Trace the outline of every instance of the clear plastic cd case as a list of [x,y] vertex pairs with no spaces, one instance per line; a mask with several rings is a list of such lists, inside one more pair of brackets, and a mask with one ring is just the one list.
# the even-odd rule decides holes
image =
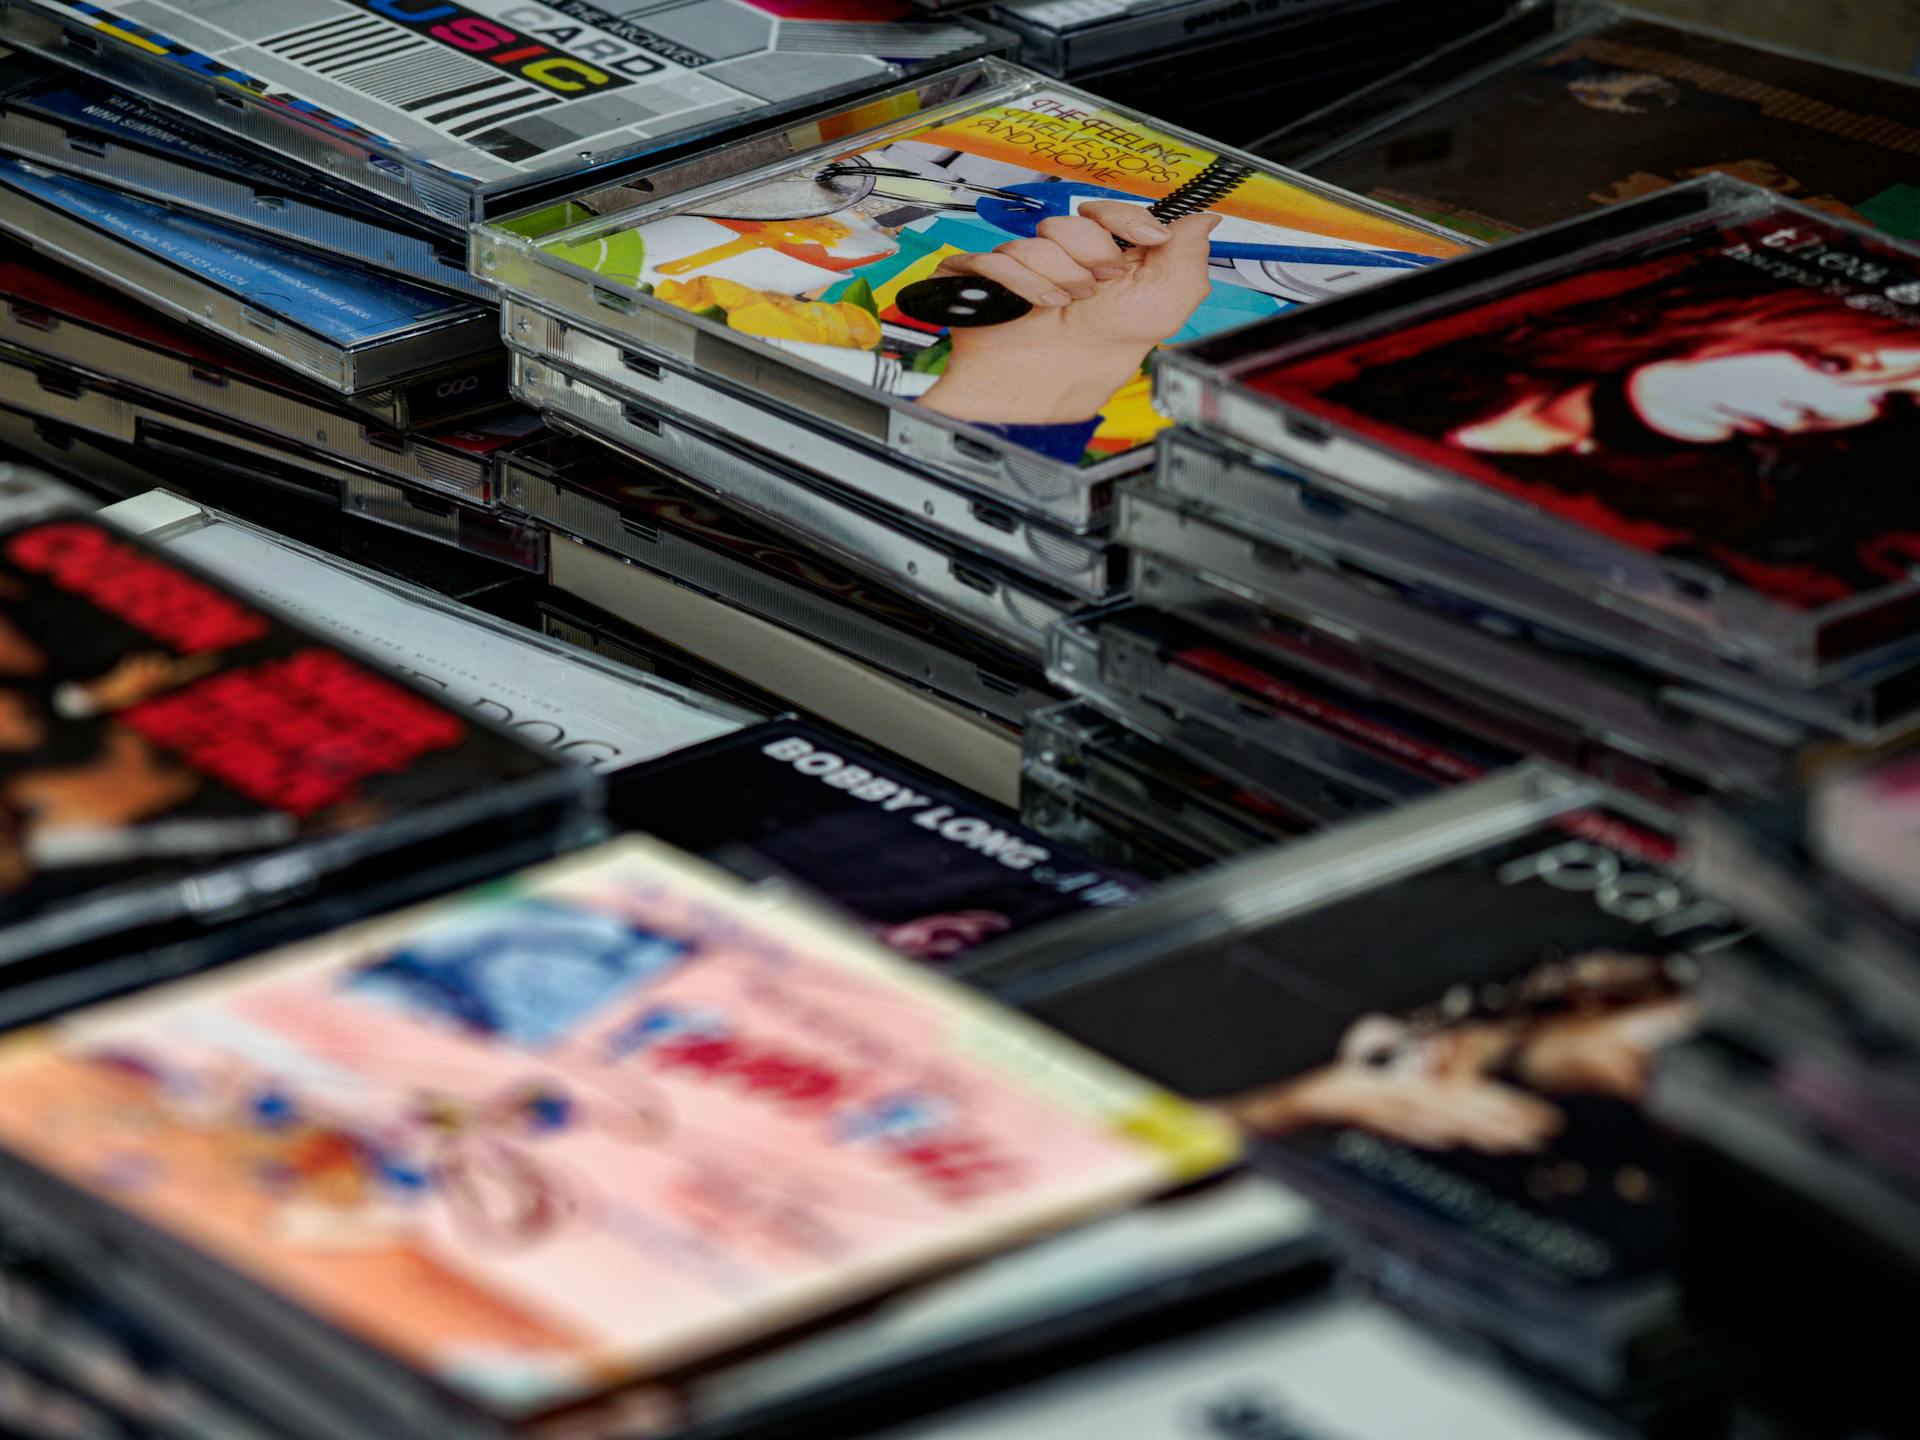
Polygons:
[[[598,790],[587,774],[548,760],[479,717],[458,712],[214,575],[88,514],[65,488],[16,469],[0,478],[0,564],[8,573],[7,627],[37,671],[0,689],[22,739],[7,781],[25,820],[10,838],[9,884],[0,902],[1,1010],[10,1024],[223,957],[216,934],[305,901],[315,886],[366,869],[376,856],[407,857],[424,884],[434,866],[526,844],[537,816],[547,835],[578,821]],[[328,740],[325,757],[312,751],[315,734]]]
[[323,387],[348,394],[382,388],[498,352],[497,321],[490,308],[284,245],[10,157],[0,156],[0,231],[170,316],[279,363]]
[[1256,635],[1264,627],[1301,660],[1330,652],[1338,672],[1383,695],[1402,687],[1410,696],[1429,684],[1454,704],[1435,708],[1442,714],[1484,711],[1496,740],[1506,715],[1514,726],[1575,737],[1578,753],[1550,757],[1586,769],[1584,741],[1651,761],[1732,793],[1768,797],[1790,785],[1795,754],[1813,738],[1805,729],[1762,712],[1675,684],[1586,646],[1538,631],[1520,635],[1480,625],[1468,608],[1412,587],[1399,586],[1246,537],[1149,489],[1123,489],[1118,536],[1136,551],[1135,599],[1196,618],[1221,615],[1233,631]]
[[1335,489],[1635,618],[1801,685],[1823,683],[1915,649],[1920,606],[1908,461],[1919,416],[1910,395],[1920,364],[1920,252],[1752,186],[1716,177],[1682,185],[1403,280],[1167,355],[1157,369],[1161,404],[1178,418],[1325,475]]
[[792,16],[785,7],[735,0],[619,18],[586,6],[579,15],[492,0],[471,0],[457,8],[334,0],[249,0],[212,9],[189,0],[8,0],[0,9],[0,39],[175,109],[342,185],[458,233],[474,221],[557,199],[563,193],[684,156],[887,88],[904,77],[1005,49],[1011,38],[972,23],[894,24],[886,6],[842,5],[831,20]]
[[[726,470],[704,483],[644,462],[623,464],[618,451],[644,456],[656,423],[582,378],[518,355],[514,356],[514,392],[558,426],[605,442],[597,457],[589,453],[580,468],[602,494],[617,494],[624,472],[651,494],[672,476],[667,488],[692,486],[716,492],[762,518],[793,526],[834,559],[987,635],[1032,660],[1044,656],[1047,629],[1075,607],[1072,598],[1055,589],[997,569],[964,548],[913,531],[850,497],[841,500],[769,472],[760,462],[735,453],[725,456]],[[591,527],[597,532],[618,527],[618,520]]]
[[1738,659],[1587,600],[1529,571],[1461,545],[1338,492],[1335,484],[1302,466],[1288,465],[1187,427],[1175,427],[1160,440],[1154,487],[1166,498],[1191,502],[1255,546],[1263,542],[1446,596],[1491,629],[1509,629],[1516,637],[1540,628],[1596,646],[1659,673],[1701,686],[1744,707],[1765,711],[1856,740],[1869,740],[1901,724],[1920,703],[1920,664],[1899,659],[1815,686],[1782,686]]
[[[1328,681],[1323,674],[1266,654],[1249,657],[1195,626],[1141,606],[1119,605],[1055,627],[1051,635],[1047,677],[1070,692],[1103,705],[1157,709],[1181,720],[1197,720],[1231,738],[1238,752],[1274,756],[1289,777],[1309,770],[1369,803],[1393,804],[1484,776],[1519,761],[1521,752],[1497,746],[1398,706]],[[1241,772],[1246,783],[1270,789],[1266,772]],[[1190,758],[1208,764],[1204,752]]]
[[1148,372],[1186,343],[1460,253],[1464,242],[1017,68],[984,61],[966,99],[837,137],[785,160],[716,177],[718,158],[684,178],[655,177],[652,199],[556,232],[522,236],[494,226],[477,235],[475,272],[531,305],[615,336],[627,350],[707,376],[874,447],[1003,495],[1049,494],[1142,467],[1164,422],[1152,408]]
[[1202,868],[1213,858],[1181,839],[1104,806],[1065,783],[1061,776],[1025,767],[1020,779],[1019,810],[1022,823],[1046,838],[1154,881]]
[[[222,477],[253,488],[291,490],[351,516],[368,519],[527,571],[541,571],[545,566],[546,530],[523,517],[453,496],[444,484],[427,489],[389,479],[336,459],[329,451],[239,430],[194,411],[181,411],[133,398],[71,370],[36,363],[28,356],[0,345],[0,412],[7,414],[7,440],[53,468],[107,480],[123,490],[144,490],[154,483],[142,470],[141,453],[187,467],[196,475]],[[481,495],[491,491],[491,458],[482,473]],[[76,437],[97,443],[75,452]]]
[[1491,241],[1532,230],[1716,171],[1897,235],[1920,238],[1920,223],[1909,193],[1916,143],[1913,116],[1920,90],[1890,64],[1873,70],[1594,0],[1546,0],[1376,86],[1356,93],[1250,147],[1363,195]]
[[154,490],[108,509],[114,523],[149,536],[166,549],[224,578],[238,590],[273,602],[319,631],[360,646],[397,671],[413,675],[448,705],[471,709],[561,759],[604,775],[737,731],[754,716],[659,678],[638,674],[506,620],[236,518]]
[[[1399,1284],[1450,1297],[1458,1319],[1604,1393],[1626,1380],[1637,1346],[1677,1335],[1683,1319],[1675,1266],[1679,1210],[1676,1147],[1647,1114],[1647,1078],[1659,1053],[1700,1027],[1694,989],[1704,964],[1739,933],[1727,911],[1692,892],[1672,834],[1608,792],[1555,771],[1529,767],[1168,884],[1122,914],[1091,917],[1011,941],[963,972],[972,981],[1171,1086],[1226,1108],[1251,1132],[1254,1161],[1323,1203],[1348,1251],[1399,1270]],[[1576,1074],[1546,1042],[1596,1024],[1623,1063],[1606,1082]],[[1421,1080],[1442,1053],[1459,1061],[1459,1090]],[[1468,1061],[1459,1048],[1511,1036],[1513,1048]],[[1478,1108],[1496,1093],[1532,1101],[1514,1111]],[[1417,1116],[1392,1101],[1415,1092],[1437,1106]]]
[[834,486],[904,513],[913,523],[948,534],[1020,569],[1098,599],[1116,588],[1122,566],[1104,540],[1087,535],[1107,525],[1112,483],[1066,485],[1053,492],[1008,494],[956,483],[953,477],[910,465],[891,452],[854,443],[818,423],[767,406],[765,396],[716,383],[711,378],[638,352],[581,326],[510,299],[503,306],[503,328],[511,347],[587,377],[682,437],[676,444],[742,443],[737,437],[751,436],[754,449],[813,473]]
[[1316,827],[1317,822],[1249,792],[1181,759],[1163,746],[1085,701],[1072,701],[1033,714],[1023,735],[1023,777],[1172,840],[1198,856],[1215,860],[1291,839]]
[[[710,556],[687,563],[702,579],[696,583],[586,543],[556,536],[550,551],[549,577],[554,591],[603,611],[681,650],[693,648],[711,664],[784,701],[785,706],[850,731],[941,776],[1011,808],[1018,805],[1019,718],[996,716],[996,710],[1028,711],[1059,699],[1039,678],[977,646],[970,652],[956,630],[945,647],[928,632],[915,633],[854,610],[852,604],[823,604],[818,590],[743,563],[727,564]],[[937,617],[921,616],[933,631],[940,629]],[[977,692],[980,705],[962,698]]]
[[475,504],[491,504],[494,453],[539,431],[538,417],[512,407],[427,430],[395,431],[345,407],[335,408],[289,385],[262,366],[254,366],[131,304],[72,283],[52,269],[0,260],[0,346],[104,380],[125,391],[222,419],[296,447],[305,447],[390,478],[443,492]]
[[174,206],[290,244],[475,300],[491,300],[490,291],[466,272],[464,242],[414,229],[398,217],[372,214],[350,197],[330,193],[313,178],[205,135],[125,92],[16,53],[0,57],[0,151],[165,205]]

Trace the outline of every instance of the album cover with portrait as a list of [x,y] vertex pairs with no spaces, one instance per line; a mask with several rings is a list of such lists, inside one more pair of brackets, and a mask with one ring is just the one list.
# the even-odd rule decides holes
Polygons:
[[[1227,1123],[881,946],[805,903],[770,897],[655,840],[629,839],[58,1022],[0,1052],[0,1158],[15,1208],[32,1200],[56,1250],[70,1240],[50,1216],[86,1215],[73,1245],[100,1234],[137,1256],[189,1255],[160,1292],[133,1284],[118,1293],[149,1317],[195,1316],[183,1343],[215,1367],[269,1367],[298,1394],[314,1354],[367,1381],[340,1398],[368,1433],[469,1433],[474,1412],[514,1425],[641,1385],[950,1263],[980,1255],[1215,1171],[1234,1159],[1238,1143]],[[270,1316],[277,1344],[254,1346],[247,1314]],[[405,1376],[405,1408],[382,1410]]]
[[[1696,898],[1675,874],[1672,839],[1631,815],[1581,807],[1501,825],[1474,797],[1517,784],[1513,776],[1444,797],[1458,813],[1450,827],[1423,823],[1436,801],[1350,827],[1353,870],[1223,879],[1213,918],[1194,921],[1183,936],[1100,971],[1022,1001],[1029,1012],[1177,1091],[1225,1109],[1252,1134],[1256,1158],[1339,1215],[1344,1224],[1401,1252],[1443,1257],[1449,1274],[1498,1274],[1503,1288],[1575,1304],[1657,1282],[1670,1264],[1677,1210],[1668,1143],[1642,1107],[1650,1070],[1663,1047],[1697,1030],[1696,975],[1732,931],[1727,911]],[[1170,890],[1122,916],[1150,934],[1184,902]],[[1298,865],[1319,868],[1312,840],[1292,847]]]
[[[251,886],[260,905],[368,854],[460,830],[485,816],[537,811],[587,787],[542,754],[424,695],[188,565],[77,510],[51,509],[8,525],[7,496],[0,494],[0,954],[10,961],[177,919],[191,908],[245,912]],[[151,949],[161,933],[146,927],[126,948]],[[25,974],[0,968],[0,985]],[[271,855],[273,867],[248,868]]]
[[1247,331],[1194,358],[1196,369],[1226,354],[1232,393],[1176,407],[1253,410],[1280,402],[1260,436],[1361,494],[1478,549],[1510,555],[1560,585],[1613,592],[1657,623],[1816,679],[1876,651],[1913,646],[1920,554],[1920,494],[1910,482],[1920,410],[1920,251],[1732,181],[1709,179],[1511,243],[1340,304]]

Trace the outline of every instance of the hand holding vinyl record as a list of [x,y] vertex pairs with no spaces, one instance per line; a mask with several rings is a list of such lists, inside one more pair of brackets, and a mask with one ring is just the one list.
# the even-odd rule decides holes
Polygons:
[[1042,220],[1034,237],[1011,240],[988,253],[949,256],[938,274],[992,280],[1031,307],[1006,322],[952,330],[952,357],[940,382],[922,398],[923,406],[962,419],[994,424],[1056,424],[1090,419],[1133,374],[1153,347],[1179,331],[1208,295],[1208,236],[1219,221],[1215,215],[1192,215],[1164,226],[1138,204],[1096,201],[1074,215]]

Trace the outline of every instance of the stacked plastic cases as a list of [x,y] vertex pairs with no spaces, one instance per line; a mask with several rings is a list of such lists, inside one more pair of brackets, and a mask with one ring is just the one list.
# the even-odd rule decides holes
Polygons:
[[[1177,707],[1381,793],[1388,772],[1454,781],[1524,754],[1550,758],[1681,810],[1714,795],[1763,799],[1791,788],[1799,758],[1816,749],[1868,742],[1905,722],[1914,702],[1913,607],[1900,457],[1912,419],[1904,397],[1920,334],[1920,257],[1888,237],[1714,176],[1168,355],[1155,374],[1162,406],[1184,425],[1162,443],[1157,475],[1124,487],[1116,536],[1132,551],[1136,611],[1056,633],[1055,677],[1098,698],[1103,690]],[[1356,701],[1372,726],[1394,719],[1393,756],[1366,776],[1321,734],[1333,714],[1354,741]]]
[[1023,818],[1044,834],[1142,873],[1160,877],[1200,868],[1249,850],[1285,842],[1314,828],[1320,822],[1228,781],[1084,701],[1073,701],[1033,714],[1023,737],[1021,802]]
[[[1589,1393],[1629,1407],[1710,1377],[1716,1355],[1678,1303],[1676,1149],[1644,1110],[1651,1055],[1699,1026],[1696,990],[1703,964],[1738,931],[1728,912],[1691,891],[1672,835],[1651,815],[1568,773],[1527,767],[1170,883],[1120,916],[1093,916],[983,952],[970,973],[1037,1016],[1187,1094],[1227,1108],[1255,1135],[1256,1160],[1327,1205],[1346,1255],[1406,1305],[1492,1339]],[[1431,1110],[1395,1106],[1394,1067],[1440,1063],[1440,1054],[1505,1040],[1504,1062],[1466,1067],[1457,1091],[1433,1085]],[[1567,1027],[1612,1037],[1605,1049],[1622,1064],[1603,1083],[1558,1043]]]
[[897,26],[885,6],[830,21],[810,21],[741,2],[658,16],[659,27],[583,20],[542,41],[515,24],[514,6],[489,0],[466,6],[456,26],[437,10],[361,5],[344,0],[223,7],[214,18],[192,3],[82,5],[68,0],[8,0],[0,37],[20,49],[59,59],[283,159],[374,206],[457,236],[472,221],[537,205],[595,179],[610,181],[882,88],[902,75],[999,49],[999,36],[964,22]]
[[[874,583],[939,612],[1013,660],[1037,666],[1054,624],[1119,592],[1126,575],[1109,535],[1115,480],[1148,464],[1161,422],[1148,404],[1149,373],[1168,334],[1175,344],[1457,252],[1461,244],[1021,69],[985,61],[903,90],[874,109],[901,117],[776,136],[648,176],[645,187],[609,187],[527,217],[475,229],[473,272],[500,287],[516,394],[555,427],[588,436],[627,456],[626,479],[610,458],[559,473],[509,461],[521,489],[509,501],[593,547],[660,569],[625,527],[664,483],[707,496]],[[936,698],[1021,723],[1026,697],[940,680],[951,666],[909,660],[892,673],[933,687]]]
[[511,403],[496,298],[466,267],[466,231],[473,218],[525,208],[825,111],[830,120],[910,78],[1007,47],[1008,36],[968,21],[902,21],[889,0],[843,5],[827,20],[731,0],[636,17],[561,18],[492,2],[444,14],[329,0],[316,6],[6,4],[0,12],[0,222],[9,312],[1,425],[31,459],[104,446],[165,467],[203,450],[230,475],[257,468],[348,515],[399,527],[531,573],[546,569],[546,530],[501,510],[492,489],[498,451],[540,428],[530,412]]

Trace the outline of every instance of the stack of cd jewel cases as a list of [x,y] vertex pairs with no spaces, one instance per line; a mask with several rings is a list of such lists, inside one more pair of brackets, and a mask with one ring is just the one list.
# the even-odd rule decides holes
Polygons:
[[1724,1381],[1722,1347],[1689,1317],[1676,1245],[1681,1209],[1678,1144],[1645,1112],[1645,1077],[1658,1054],[1696,1030],[1696,988],[1736,929],[1726,909],[1693,893],[1673,833],[1650,807],[1565,770],[1528,765],[1163,884],[1123,911],[1087,914],[987,946],[961,961],[962,976],[1182,1094],[1226,1109],[1250,1132],[1253,1162],[1324,1206],[1330,1236],[1349,1268],[1399,1304],[1499,1347],[1624,1417],[1662,1415]]
[[1810,748],[1869,743],[1909,718],[1917,699],[1920,601],[1906,460],[1920,422],[1909,392],[1920,335],[1920,252],[1741,182],[1711,176],[1170,355],[1156,373],[1161,404],[1187,427],[1164,440],[1157,477],[1122,492],[1118,535],[1135,553],[1134,606],[1056,632],[1051,674],[1097,702],[1182,708],[1248,743],[1297,757],[1385,798],[1388,785],[1459,779],[1525,754],[1546,757],[1682,809],[1710,795],[1761,800],[1784,793]]
[[1312,828],[1316,822],[1185,758],[1085,701],[1071,701],[1032,714],[1023,737],[1021,808],[1024,821],[1046,836],[1144,875],[1163,877],[1199,868],[1252,849],[1285,842]]
[[832,22],[790,19],[746,0],[688,7],[648,28],[609,16],[529,34],[527,9],[490,0],[454,13],[327,1],[221,7],[217,18],[197,4],[87,5],[14,0],[1,6],[0,232],[18,247],[3,256],[7,331],[0,339],[0,444],[52,465],[78,444],[139,468],[142,455],[182,455],[236,477],[255,471],[338,510],[430,535],[530,571],[544,570],[545,530],[498,510],[493,482],[497,455],[539,428],[531,411],[509,403],[496,297],[466,272],[465,233],[472,220],[543,203],[554,190],[609,180],[826,107],[845,107],[912,74],[1006,47],[1004,35],[964,22],[895,24],[889,0],[840,6]]
[[[631,459],[571,457],[560,469],[514,463],[509,503],[591,548],[649,565],[649,513],[690,488],[748,515],[769,531],[926,607],[1005,655],[1036,666],[1058,621],[1117,593],[1125,579],[1108,536],[1115,482],[1147,466],[1162,422],[1149,403],[1150,371],[1172,347],[1459,252],[1461,243],[1013,66],[984,61],[899,91],[822,143],[782,134],[566,201],[544,214],[475,228],[472,271],[501,290],[515,392],[556,428],[594,438]],[[912,652],[879,663],[961,705],[1021,725],[1041,691],[983,697],[940,677],[956,666]],[[843,650],[848,627],[820,609],[777,617],[793,631]],[[556,546],[555,580],[585,557]]]

